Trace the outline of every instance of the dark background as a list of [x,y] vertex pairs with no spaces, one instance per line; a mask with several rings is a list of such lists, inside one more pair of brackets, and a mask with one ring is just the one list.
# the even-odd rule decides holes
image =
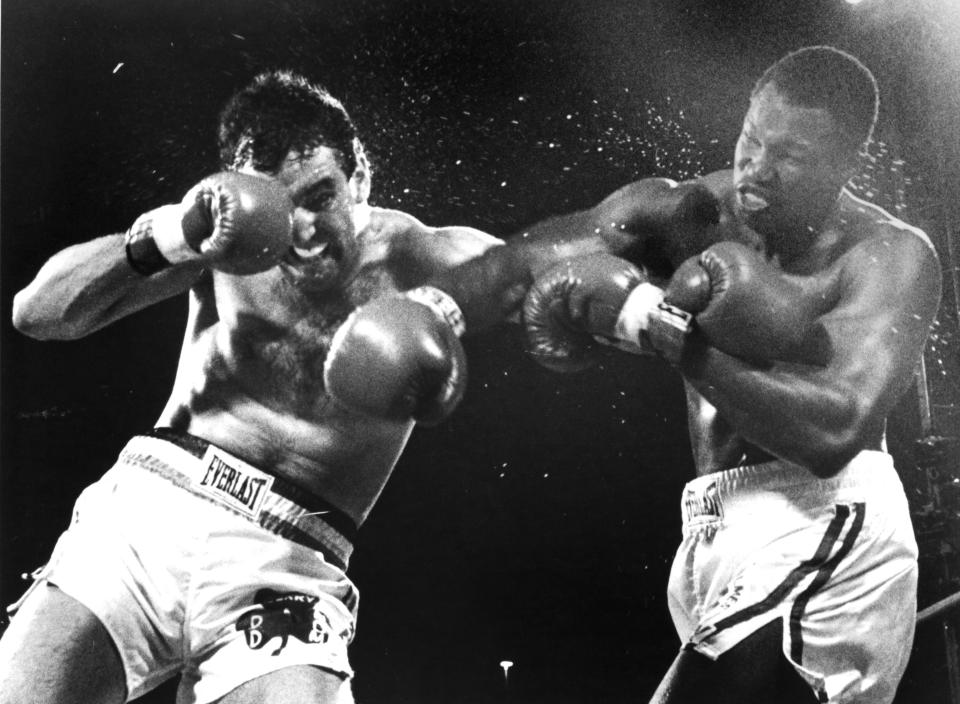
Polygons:
[[[941,460],[924,460],[917,439],[960,435],[955,246],[960,186],[960,8],[950,0],[869,0],[855,7],[836,0],[716,0],[357,2],[284,1],[4,0],[2,7],[2,200],[2,349],[0,600],[10,603],[26,585],[19,576],[45,561],[79,491],[109,467],[126,438],[153,425],[172,382],[186,311],[186,297],[165,302],[78,342],[39,344],[11,330],[11,298],[55,250],[98,234],[125,230],[139,212],[179,198],[194,182],[215,169],[214,123],[227,97],[260,70],[289,67],[319,81],[344,101],[360,128],[375,169],[373,204],[404,209],[430,224],[465,224],[505,237],[546,216],[588,206],[635,178],[657,174],[681,179],[728,166],[753,80],[779,56],[802,45],[828,43],[854,52],[875,72],[882,92],[881,121],[856,190],[928,231],[942,257],[946,296],[917,387],[903,399],[890,424],[890,443],[909,494],[921,544],[921,608],[959,588],[955,444],[940,440]],[[438,428],[417,431],[363,533],[350,571],[363,596],[358,636],[352,649],[359,702],[644,702],[677,651],[664,597],[668,570],[679,535],[679,489],[692,475],[679,379],[655,361],[612,356],[597,370],[570,376],[553,375],[524,358],[515,329],[503,329],[468,341],[471,385],[459,412]],[[948,691],[940,625],[922,624],[899,702],[944,702]],[[168,685],[144,701],[172,702]],[[506,682],[499,661],[515,662]]]

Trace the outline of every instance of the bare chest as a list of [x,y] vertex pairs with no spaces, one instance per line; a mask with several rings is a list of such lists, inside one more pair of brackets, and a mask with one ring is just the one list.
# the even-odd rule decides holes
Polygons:
[[234,388],[237,392],[273,410],[307,420],[320,421],[332,412],[323,381],[323,369],[334,334],[352,311],[374,297],[395,292],[397,288],[391,274],[384,267],[372,267],[362,273],[346,288],[333,294],[318,296],[288,288],[281,283],[253,298],[254,306],[248,298],[233,316],[222,316],[212,344],[206,356],[204,375],[210,387]]

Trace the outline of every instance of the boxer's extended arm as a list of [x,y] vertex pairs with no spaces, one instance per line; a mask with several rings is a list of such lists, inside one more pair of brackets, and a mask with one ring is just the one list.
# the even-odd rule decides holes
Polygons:
[[477,258],[432,277],[429,284],[448,293],[462,309],[468,333],[486,329],[517,313],[521,301],[535,277],[558,262],[600,252],[611,253],[641,264],[653,274],[666,276],[687,257],[703,249],[717,238],[715,227],[719,214],[716,198],[707,188],[695,183],[679,184],[666,179],[652,178],[639,181],[618,190],[593,208],[547,219],[510,238],[505,247],[493,248]]
[[37,339],[67,340],[80,338],[101,328],[118,319],[187,290],[204,271],[198,263],[183,263],[147,277],[135,272],[128,261],[125,250],[125,234],[112,234],[69,247],[56,254],[45,263],[31,283],[16,295],[13,302],[13,324],[21,332]]
[[940,294],[940,272],[936,255],[929,243],[913,234],[900,231],[884,233],[852,248],[841,273],[839,303],[818,319],[818,327],[829,337],[832,354],[825,367],[777,362],[767,367],[754,365],[710,347],[694,336],[679,365],[685,377],[746,440],[774,455],[803,465],[820,475],[831,475],[844,465],[874,437],[880,437],[886,415],[909,384],[938,306]]

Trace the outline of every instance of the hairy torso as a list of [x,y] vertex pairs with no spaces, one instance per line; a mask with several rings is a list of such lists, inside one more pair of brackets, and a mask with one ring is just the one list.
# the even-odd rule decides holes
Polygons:
[[326,498],[361,524],[386,482],[412,430],[412,423],[381,421],[356,414],[334,403],[324,390],[323,367],[335,331],[354,308],[377,296],[400,290],[402,278],[391,252],[390,233],[383,229],[364,240],[360,271],[342,288],[330,293],[314,293],[291,284],[278,267],[254,276],[237,277],[215,273],[202,279],[191,292],[190,316],[173,393],[158,423],[199,436],[252,464],[286,478]]

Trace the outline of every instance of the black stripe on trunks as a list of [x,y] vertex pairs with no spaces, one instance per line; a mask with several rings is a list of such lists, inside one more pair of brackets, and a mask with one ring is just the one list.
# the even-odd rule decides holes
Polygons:
[[832,574],[842,559],[848,555],[863,526],[865,513],[865,504],[861,502],[853,504],[854,518],[853,523],[836,554],[822,566],[810,584],[796,599],[790,613],[791,658],[798,664],[802,664],[803,644],[802,636],[801,619],[808,603],[815,593],[820,590]]
[[812,557],[804,561],[790,572],[784,580],[764,599],[716,622],[714,634],[767,612],[783,601],[802,579],[812,572],[820,570],[827,561],[834,546],[850,513],[849,506],[837,504],[835,508],[836,513],[829,525],[817,549]]
[[[272,491],[302,507],[308,512],[320,515],[325,522],[352,543],[356,542],[358,527],[350,517],[324,499],[301,488],[263,468],[250,463],[254,467],[273,476]],[[201,459],[211,443],[201,438],[171,428],[157,427],[144,435],[158,438],[174,444]]]

